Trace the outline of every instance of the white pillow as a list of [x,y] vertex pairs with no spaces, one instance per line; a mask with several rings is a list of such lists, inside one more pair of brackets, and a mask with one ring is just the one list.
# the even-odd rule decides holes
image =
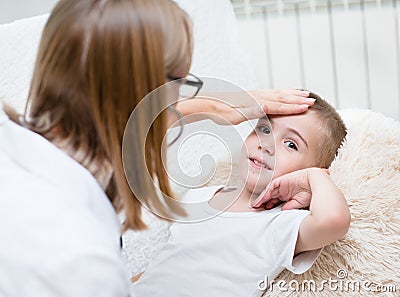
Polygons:
[[[41,33],[49,15],[43,15],[35,17],[19,20],[9,24],[0,25],[0,98],[16,108],[19,112],[23,112],[28,93]],[[1,107],[0,109],[0,116],[4,115]]]
[[[245,89],[256,89],[255,76],[243,50],[239,43],[234,12],[229,0],[177,0],[178,4],[189,13],[193,20],[194,26],[194,51],[191,72],[199,76],[208,76],[215,77],[229,81]],[[35,60],[42,31],[49,15],[45,14],[40,16],[18,20],[9,24],[0,25],[0,98],[15,107],[21,112],[23,111],[28,93]],[[0,117],[3,113],[0,107]]]

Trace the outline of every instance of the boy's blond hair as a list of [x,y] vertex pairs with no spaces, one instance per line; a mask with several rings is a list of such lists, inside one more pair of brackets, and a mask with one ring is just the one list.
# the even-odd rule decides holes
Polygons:
[[336,110],[330,104],[314,93],[310,92],[309,98],[315,99],[315,103],[308,109],[316,113],[320,120],[320,131],[322,132],[323,136],[319,143],[318,153],[317,160],[317,166],[324,168],[328,168],[334,159],[336,155],[338,150],[342,143],[347,133],[345,124]]

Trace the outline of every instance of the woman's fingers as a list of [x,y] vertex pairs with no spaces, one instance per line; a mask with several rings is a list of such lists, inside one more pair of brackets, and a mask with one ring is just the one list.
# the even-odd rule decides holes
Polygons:
[[255,98],[257,102],[263,104],[267,101],[279,102],[293,104],[305,104],[312,105],[315,100],[308,98],[310,92],[296,89],[286,89],[282,90],[276,89],[270,90],[263,90],[251,91],[250,94]]
[[238,107],[234,108],[235,112],[239,115],[238,116],[242,118],[242,120],[238,122],[240,122],[248,120],[257,119],[265,116],[265,112],[263,106],[256,105],[249,107]]
[[292,93],[298,96],[307,97],[309,96],[310,92],[306,90],[294,89],[289,89],[293,92]]
[[308,104],[312,104],[315,100],[311,98],[308,98],[309,94],[309,92],[302,91],[296,90],[282,90],[275,94],[275,95],[271,101],[273,101],[285,103]]
[[251,91],[250,93],[258,103],[251,106],[240,105],[239,107],[221,103],[214,103],[217,108],[217,112],[211,117],[216,123],[224,125],[232,124],[236,125],[244,121],[256,119],[263,117],[266,115],[280,114],[284,115],[289,114],[296,114],[305,112],[310,106],[314,104],[315,100],[311,98],[307,98],[310,92],[293,89],[289,89],[285,90],[269,90]]
[[253,106],[249,107],[234,107],[234,112],[231,117],[232,124],[237,124],[246,120],[257,119],[263,117],[267,114],[296,114],[304,112],[309,108],[309,104],[292,104],[270,101],[264,103],[262,107],[258,105]]
[[287,95],[287,96],[280,98],[282,99],[278,101],[282,103],[303,104],[306,104],[311,106],[315,101],[315,99],[301,96],[297,95]]
[[290,104],[278,102],[270,101],[272,102],[267,102],[263,105],[265,114],[295,114],[304,112],[309,108],[309,104]]

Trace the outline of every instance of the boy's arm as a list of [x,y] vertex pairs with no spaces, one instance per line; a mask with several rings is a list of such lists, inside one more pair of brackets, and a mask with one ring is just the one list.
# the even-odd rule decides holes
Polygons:
[[342,193],[333,182],[328,174],[324,170],[317,168],[308,168],[307,173],[308,181],[312,195],[310,206],[310,214],[304,218],[300,225],[298,237],[295,250],[295,254],[305,251],[312,250],[328,245],[342,238],[348,231],[350,223],[350,212],[346,201]]
[[282,207],[283,211],[292,209],[296,209],[310,207],[310,214],[304,218],[300,225],[295,250],[295,254],[305,251],[317,249],[330,244],[343,237],[348,230],[350,222],[350,212],[344,196],[331,179],[326,169],[316,168],[308,168],[286,174],[277,178],[272,181],[267,190],[262,193],[252,204],[253,207],[259,207],[263,205],[267,209],[273,207],[280,201],[286,202]]

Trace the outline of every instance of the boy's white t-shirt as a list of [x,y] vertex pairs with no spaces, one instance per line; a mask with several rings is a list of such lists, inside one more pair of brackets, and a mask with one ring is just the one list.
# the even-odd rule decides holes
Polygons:
[[[144,273],[138,281],[132,284],[131,291],[132,296],[172,296],[176,297],[213,296],[237,296],[244,297],[261,295],[262,291],[258,287],[259,282],[267,278],[270,282],[285,268],[297,274],[302,273],[309,269],[320,254],[321,249],[302,253],[293,258],[300,224],[304,217],[308,215],[310,211],[302,210],[294,210],[282,211],[278,207],[270,210],[255,212],[223,212],[209,220],[193,223],[174,223],[170,228],[171,233],[169,241],[146,269]],[[188,191],[183,200],[195,202],[210,200],[213,196],[222,186],[215,186]],[[210,208],[210,214],[216,211]]]

